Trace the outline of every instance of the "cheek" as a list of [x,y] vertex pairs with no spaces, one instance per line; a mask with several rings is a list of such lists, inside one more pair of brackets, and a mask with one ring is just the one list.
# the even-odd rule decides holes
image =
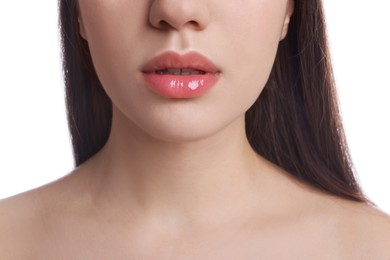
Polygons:
[[[147,11],[144,1],[132,1],[118,0],[113,3],[113,1],[97,0],[80,0],[80,6],[82,10],[82,17],[88,43],[95,69],[103,85],[104,86],[117,85],[117,81],[121,79],[120,75],[129,73],[129,70],[135,69],[134,65],[131,61],[135,59],[136,52],[129,51],[137,48],[137,41],[133,41],[141,34],[144,29],[145,14]],[[138,11],[132,13],[133,8]]]
[[276,12],[272,10],[283,10],[283,8],[270,5],[267,6],[258,4],[253,6],[240,9],[236,11],[231,15],[231,19],[223,19],[228,22],[225,27],[230,29],[224,32],[224,38],[229,39],[225,47],[225,53],[230,53],[225,60],[225,75],[227,83],[238,90],[234,94],[236,99],[240,97],[247,110],[252,105],[260,94],[268,79],[273,66],[280,38],[280,34],[283,26],[283,16],[282,12]]

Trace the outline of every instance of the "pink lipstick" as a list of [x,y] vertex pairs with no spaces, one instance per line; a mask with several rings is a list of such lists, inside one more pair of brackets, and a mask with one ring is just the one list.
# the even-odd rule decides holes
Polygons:
[[215,85],[219,78],[220,71],[218,69],[213,63],[201,54],[194,52],[190,52],[183,55],[170,51],[157,56],[149,61],[142,69],[143,77],[148,88],[155,93],[163,97],[170,98],[193,98],[204,94]]

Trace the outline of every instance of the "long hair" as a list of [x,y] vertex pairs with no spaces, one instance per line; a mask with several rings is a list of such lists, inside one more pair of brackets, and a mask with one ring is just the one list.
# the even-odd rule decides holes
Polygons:
[[[327,41],[324,14],[321,0],[300,1],[296,0],[294,14],[292,15],[288,33],[285,39],[280,43],[271,75],[262,93],[245,115],[247,137],[253,149],[262,156],[277,165],[296,178],[324,192],[354,201],[367,202],[356,180],[347,145],[340,117],[339,109]],[[63,71],[65,80],[68,123],[71,135],[76,166],[80,165],[101,149],[109,138],[112,116],[112,104],[105,92],[96,74],[87,43],[80,35],[79,30],[77,0],[59,0],[63,64]]]

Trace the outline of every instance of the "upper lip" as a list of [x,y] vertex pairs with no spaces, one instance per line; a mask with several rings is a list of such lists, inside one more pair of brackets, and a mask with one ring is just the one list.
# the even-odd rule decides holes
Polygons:
[[214,63],[201,54],[193,51],[182,55],[172,51],[167,51],[155,57],[148,61],[144,67],[143,66],[142,72],[147,73],[154,73],[159,70],[172,69],[190,69],[202,71],[206,73],[219,73],[219,70]]

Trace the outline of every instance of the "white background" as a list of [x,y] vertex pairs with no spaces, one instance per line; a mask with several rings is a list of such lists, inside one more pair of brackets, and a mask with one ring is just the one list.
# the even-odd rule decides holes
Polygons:
[[[39,186],[63,176],[72,170],[73,162],[65,115],[64,95],[59,56],[59,43],[57,31],[57,1],[41,1],[19,0],[19,1],[0,1],[0,164],[0,199]],[[341,105],[346,132],[359,178],[366,193],[381,208],[390,214],[390,151],[390,22],[387,14],[390,9],[390,2],[386,0],[370,0],[369,2],[361,0],[325,0],[328,28],[336,79],[338,84]]]

